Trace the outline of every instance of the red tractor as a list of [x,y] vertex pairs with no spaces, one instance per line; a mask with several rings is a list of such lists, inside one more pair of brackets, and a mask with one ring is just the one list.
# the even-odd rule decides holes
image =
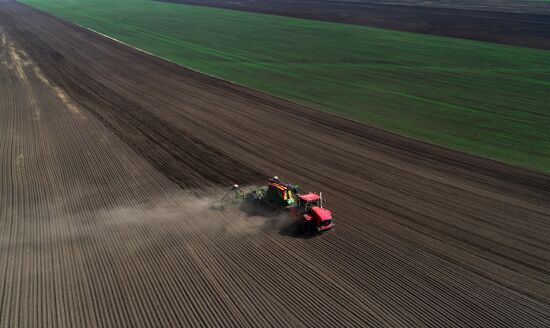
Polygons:
[[249,192],[243,192],[238,185],[234,185],[231,191],[221,200],[222,206],[243,201],[253,203],[279,211],[286,211],[297,223],[301,233],[309,235],[318,232],[322,232],[331,229],[334,225],[331,211],[323,207],[322,193],[318,194],[314,193],[300,194],[298,186],[282,182],[278,177],[274,177],[268,180],[269,184]]

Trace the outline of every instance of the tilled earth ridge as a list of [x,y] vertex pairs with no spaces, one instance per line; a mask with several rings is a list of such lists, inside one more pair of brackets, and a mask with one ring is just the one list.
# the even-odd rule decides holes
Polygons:
[[[338,326],[461,327],[465,326],[540,327],[550,324],[549,248],[550,176],[425,144],[255,92],[169,63],[22,5],[4,0],[0,5],[0,327],[145,326]],[[304,239],[264,217],[250,217],[236,209],[220,212],[209,209],[220,187],[237,183],[253,185],[274,174],[302,185],[304,190],[324,191],[338,227],[325,235]]]

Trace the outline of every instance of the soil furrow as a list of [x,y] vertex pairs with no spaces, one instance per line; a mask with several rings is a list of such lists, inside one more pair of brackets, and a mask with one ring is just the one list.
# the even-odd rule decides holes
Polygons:
[[[116,327],[155,326],[222,327],[317,327],[322,326],[355,327],[538,327],[550,325],[549,216],[550,176],[412,140],[237,86],[172,64],[12,1],[0,0],[0,161],[0,326],[5,327]],[[209,206],[234,183],[251,186],[263,184],[265,176],[276,175],[301,185],[303,191],[322,191],[335,215],[336,229],[313,239],[295,235],[287,223],[234,208],[216,212]]]

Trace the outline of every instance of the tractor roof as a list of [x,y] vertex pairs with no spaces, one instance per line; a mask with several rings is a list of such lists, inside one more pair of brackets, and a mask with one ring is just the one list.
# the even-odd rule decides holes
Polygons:
[[299,197],[302,201],[309,202],[315,201],[319,199],[320,197],[320,196],[314,193],[307,193],[309,194],[305,194],[299,195]]

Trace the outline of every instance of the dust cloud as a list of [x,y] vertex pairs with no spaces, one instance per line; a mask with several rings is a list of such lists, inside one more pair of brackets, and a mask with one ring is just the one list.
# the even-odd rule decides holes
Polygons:
[[142,245],[146,245],[165,235],[198,236],[208,238],[214,235],[218,238],[237,238],[249,234],[286,232],[292,225],[291,217],[283,213],[268,211],[260,206],[243,203],[221,209],[216,206],[225,192],[210,192],[205,196],[195,196],[196,192],[183,191],[171,192],[146,199],[114,199],[111,204],[99,205],[104,198],[93,192],[79,192],[68,198],[38,200],[33,204],[27,204],[24,212],[17,208],[4,208],[2,222],[10,221],[10,217],[21,222],[18,226],[22,231],[16,241],[8,233],[0,233],[0,249],[16,243],[23,243],[28,248],[42,247],[49,243],[64,244],[84,243],[99,238],[122,236],[129,233],[143,232]]

